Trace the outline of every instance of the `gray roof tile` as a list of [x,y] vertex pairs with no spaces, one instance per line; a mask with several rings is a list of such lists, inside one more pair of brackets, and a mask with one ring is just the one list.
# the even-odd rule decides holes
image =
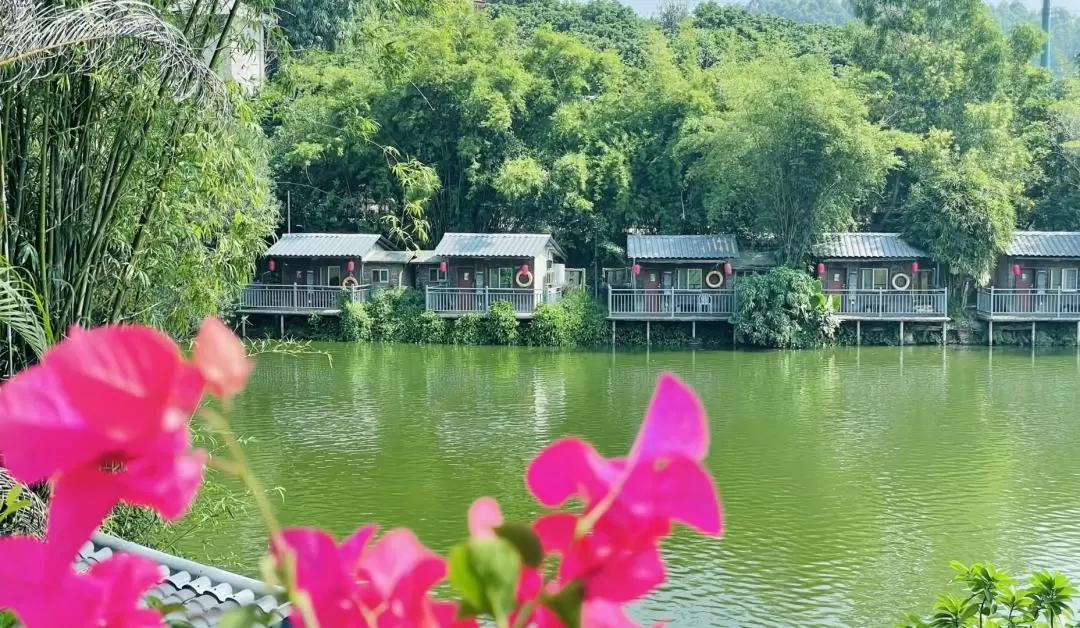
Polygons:
[[897,233],[829,233],[824,235],[820,243],[813,248],[813,252],[816,257],[824,259],[909,259],[930,257],[925,251],[909,244]]
[[366,262],[366,256],[377,250],[394,248],[387,240],[378,234],[341,234],[319,233],[295,233],[283,235],[264,253],[264,257],[358,257]]
[[1021,231],[1015,231],[1011,242],[1006,249],[1006,254],[1010,256],[1027,257],[1080,257],[1080,232]]
[[148,591],[145,598],[155,598],[165,605],[180,604],[184,610],[169,614],[166,619],[184,622],[192,626],[212,628],[218,625],[222,616],[231,609],[254,604],[273,617],[270,625],[278,625],[289,615],[289,604],[278,600],[273,594],[274,590],[258,581],[166,554],[101,533],[97,533],[80,550],[75,562],[75,568],[81,572],[119,552],[133,553],[145,556],[159,563],[164,580]]
[[627,241],[627,257],[632,259],[705,260],[717,260],[734,259],[739,257],[739,249],[734,234],[684,235],[644,235],[630,234]]
[[549,234],[489,234],[467,233],[445,233],[435,249],[433,255],[449,257],[534,257],[542,254],[552,239]]
[[365,263],[391,263],[406,264],[410,262],[416,254],[412,251],[400,251],[374,250],[362,258]]

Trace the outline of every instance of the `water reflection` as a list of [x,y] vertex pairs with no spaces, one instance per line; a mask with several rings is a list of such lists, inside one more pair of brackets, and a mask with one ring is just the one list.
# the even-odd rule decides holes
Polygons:
[[[343,535],[366,521],[414,527],[425,542],[441,551],[463,536],[465,507],[477,495],[498,495],[511,517],[529,517],[537,511],[521,483],[525,462],[546,443],[565,434],[587,437],[607,456],[627,451],[660,371],[675,371],[697,389],[710,413],[713,443],[709,466],[717,478],[728,515],[728,537],[718,542],[682,532],[665,545],[672,575],[669,584],[635,609],[638,618],[689,626],[727,624],[890,625],[903,610],[927,606],[949,577],[948,561],[993,560],[1017,572],[1052,566],[1080,577],[1080,468],[1074,461],[1080,434],[1074,411],[1080,404],[1080,355],[1040,353],[1033,362],[1027,351],[923,348],[865,348],[806,352],[619,352],[573,353],[520,349],[335,345],[325,347],[334,358],[263,356],[234,421],[242,434],[256,437],[250,452],[266,482],[286,488],[283,517],[289,524],[319,524]],[[242,521],[188,547],[208,560],[238,550],[252,571],[264,545],[255,521]]]

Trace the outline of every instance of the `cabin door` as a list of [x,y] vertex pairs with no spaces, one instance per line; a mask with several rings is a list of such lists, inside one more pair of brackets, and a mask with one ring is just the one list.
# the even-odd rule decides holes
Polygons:
[[646,293],[645,306],[645,312],[659,312],[659,295],[660,279],[658,271],[654,270],[647,270],[645,273],[644,288]]
[[1031,291],[1033,285],[1034,273],[1033,269],[1022,267],[1019,275],[1015,277],[1015,288],[1017,291],[1014,298],[1016,299],[1015,311],[1022,312],[1033,312],[1033,306]]
[[456,272],[457,282],[457,286],[460,290],[457,294],[457,300],[456,309],[459,311],[473,311],[475,296],[471,291],[475,286],[475,276],[473,268],[458,268]]

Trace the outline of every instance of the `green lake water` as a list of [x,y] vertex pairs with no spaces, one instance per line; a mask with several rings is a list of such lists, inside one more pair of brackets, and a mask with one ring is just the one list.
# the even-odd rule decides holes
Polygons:
[[[670,582],[632,610],[639,621],[667,620],[674,626],[745,625],[892,625],[908,610],[925,610],[951,577],[948,561],[991,560],[1017,574],[1053,567],[1080,579],[1080,357],[1073,353],[1041,355],[996,350],[916,348],[873,348],[796,352],[631,352],[565,353],[544,350],[319,344],[332,357],[263,355],[233,419],[265,484],[285,489],[279,510],[286,525],[321,525],[342,536],[364,522],[412,527],[426,544],[442,552],[465,535],[466,506],[479,495],[496,495],[510,518],[529,518],[538,511],[521,480],[527,460],[547,443],[563,435],[583,435],[608,456],[628,451],[659,372],[674,371],[697,389],[709,413],[713,445],[707,463],[715,477],[728,517],[724,539],[707,539],[682,530],[664,544]],[[242,517],[181,548],[203,560],[239,559],[253,571],[266,543],[259,520]]]

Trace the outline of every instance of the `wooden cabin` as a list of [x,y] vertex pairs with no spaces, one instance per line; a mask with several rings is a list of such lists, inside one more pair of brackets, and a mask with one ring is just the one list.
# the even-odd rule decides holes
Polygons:
[[843,319],[914,320],[944,320],[947,316],[947,294],[938,266],[932,263],[928,253],[904,241],[898,233],[829,233],[813,248],[816,270],[824,292],[831,297],[838,316]]
[[343,292],[353,299],[364,300],[372,290],[396,286],[408,286],[412,284],[411,252],[400,250],[380,234],[293,233],[284,235],[265,252],[258,264],[258,282],[245,287],[241,298],[240,311],[279,314],[338,313]]
[[1080,232],[1059,232],[1017,231],[992,272],[989,285],[979,292],[977,312],[981,318],[993,321],[1080,320]]
[[727,234],[691,235],[650,235],[630,234],[627,240],[628,270],[607,269],[609,318],[628,320],[725,320],[734,312],[734,266],[740,256],[735,236]]
[[494,301],[510,301],[520,318],[530,318],[539,303],[557,301],[567,285],[564,252],[549,234],[502,234],[446,233],[434,250],[416,255],[412,264],[417,270],[417,285],[425,289],[427,308],[449,318],[469,312],[487,312]]

